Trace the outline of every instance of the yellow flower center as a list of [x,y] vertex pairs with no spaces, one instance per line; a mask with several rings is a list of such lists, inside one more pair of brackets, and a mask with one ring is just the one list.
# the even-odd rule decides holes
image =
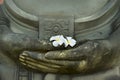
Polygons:
[[68,39],[67,43],[70,44],[71,43]]
[[60,39],[58,38],[56,38],[56,41],[60,41]]

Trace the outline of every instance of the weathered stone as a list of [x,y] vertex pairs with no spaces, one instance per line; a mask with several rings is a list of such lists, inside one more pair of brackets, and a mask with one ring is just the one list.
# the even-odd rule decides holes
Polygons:
[[[92,74],[84,75],[78,75],[73,77],[72,80],[119,80],[120,79],[119,67],[105,71]],[[117,79],[118,77],[119,79]]]
[[44,78],[44,80],[56,80],[57,79],[57,75],[55,74],[46,74]]
[[59,80],[71,80],[71,75],[59,75]]
[[33,76],[32,79],[35,80],[43,80],[44,78],[44,74],[42,73],[33,73],[32,76]]

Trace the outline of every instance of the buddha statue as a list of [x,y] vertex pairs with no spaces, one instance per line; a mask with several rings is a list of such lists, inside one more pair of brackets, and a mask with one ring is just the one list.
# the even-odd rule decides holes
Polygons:
[[[120,51],[120,12],[119,7],[120,9],[120,1],[118,0],[60,0],[5,0],[3,4],[2,3],[0,7],[0,80],[84,80],[99,80],[108,80],[110,79],[105,77],[113,76],[114,68],[119,65]],[[55,43],[53,37],[60,37],[55,40],[61,40],[61,35],[63,39],[64,38],[62,43]],[[75,42],[74,46],[70,43],[69,38]],[[4,0],[0,0],[0,4]],[[103,70],[103,73],[98,74]],[[69,41],[66,44],[65,41]],[[115,70],[118,71],[120,70]]]

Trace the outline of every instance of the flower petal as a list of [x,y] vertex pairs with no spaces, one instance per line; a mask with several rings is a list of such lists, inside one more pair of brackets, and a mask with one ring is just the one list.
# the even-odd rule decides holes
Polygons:
[[76,45],[76,40],[72,39],[71,40],[69,45],[72,47]]
[[60,38],[60,35],[56,36],[52,36],[50,39],[50,41],[56,40],[56,39]]
[[59,43],[61,45],[64,43],[65,39],[62,34],[61,36],[60,34],[59,40],[60,38]]
[[61,41],[57,41],[59,45],[62,45],[63,43],[63,41],[59,40]]
[[65,38],[64,43],[66,48],[68,45],[69,45],[67,40]]
[[71,40],[73,38],[71,37],[67,37],[66,36],[67,40]]
[[50,41],[52,41],[56,39],[55,35],[54,37],[53,35],[50,39]]
[[52,43],[54,47],[56,47],[60,44],[56,41],[55,41]]
[[62,39],[66,39],[62,36],[64,35],[60,35],[61,40]]
[[68,45],[70,45],[72,47],[76,45],[76,40],[74,39],[71,38],[73,37],[67,37]]

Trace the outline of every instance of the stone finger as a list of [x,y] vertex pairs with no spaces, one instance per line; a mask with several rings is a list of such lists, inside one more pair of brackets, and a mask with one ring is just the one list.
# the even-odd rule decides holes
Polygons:
[[39,64],[49,67],[59,69],[61,67],[57,65],[44,62],[35,60],[29,57],[26,57],[22,56],[18,59],[21,61],[25,63],[30,62],[35,63],[37,65],[38,64],[39,66]]

